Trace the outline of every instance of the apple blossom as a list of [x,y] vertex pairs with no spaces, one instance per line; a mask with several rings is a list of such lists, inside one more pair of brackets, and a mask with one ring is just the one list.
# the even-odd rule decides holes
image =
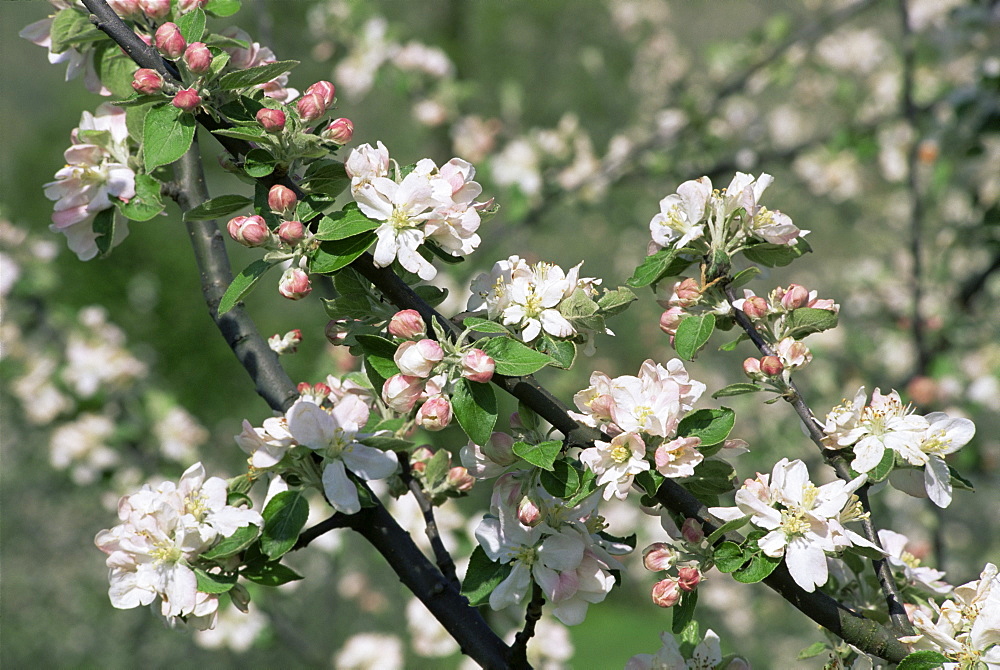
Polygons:
[[254,468],[262,469],[272,467],[278,464],[294,444],[294,440],[288,431],[287,422],[284,417],[272,417],[264,420],[261,428],[254,427],[247,421],[243,420],[243,432],[233,437],[240,448],[251,456],[250,463]]
[[335,99],[335,87],[330,81],[321,80],[309,86],[305,92],[306,96],[313,94],[317,95],[322,103],[324,110],[332,105]]
[[171,4],[170,0],[138,0],[140,8],[149,18],[157,20],[166,17],[170,12],[171,8]]
[[657,542],[643,549],[643,564],[646,569],[652,571],[658,571],[667,570],[673,566],[677,558],[677,552],[668,544],[664,542]]
[[400,413],[408,413],[416,403],[424,389],[424,380],[420,377],[397,374],[387,379],[382,388],[381,395],[384,402],[393,410]]
[[154,43],[157,50],[165,57],[172,60],[179,58],[185,51],[187,44],[177,25],[171,22],[167,22],[159,26],[156,31]]
[[802,367],[809,363],[812,359],[812,354],[806,345],[802,342],[791,337],[785,337],[775,347],[775,353],[785,368],[797,368]]
[[705,632],[704,639],[687,654],[681,654],[681,647],[670,632],[661,633],[662,648],[654,654],[638,654],[631,657],[625,665],[625,670],[704,670],[724,667],[728,670],[749,669],[749,665],[740,657],[732,658],[725,666],[719,636],[710,629]]
[[686,181],[678,187],[677,193],[663,198],[660,202],[660,212],[652,218],[649,225],[653,241],[662,247],[684,248],[687,243],[702,236],[704,232],[704,221],[709,198],[712,193],[712,183],[706,176],[696,180]]
[[769,377],[776,377],[781,375],[784,370],[784,364],[779,356],[772,356],[765,356],[760,359],[760,372]]
[[672,607],[678,603],[682,595],[682,593],[676,580],[672,578],[665,578],[656,583],[651,590],[651,596],[654,603],[658,606],[664,608],[668,608]]
[[494,359],[487,354],[482,349],[474,348],[465,353],[462,358],[462,376],[471,381],[482,383],[488,382],[492,379],[496,365]]
[[397,311],[390,320],[387,327],[390,334],[403,339],[413,339],[419,336],[425,335],[427,331],[425,322],[417,310],[410,309]]
[[174,95],[171,105],[187,112],[194,112],[202,102],[202,99],[195,88],[182,89]]
[[303,298],[311,292],[312,287],[307,273],[301,269],[296,267],[291,267],[286,270],[280,279],[278,288],[279,292],[282,296],[292,300],[298,300]]
[[[249,47],[245,48],[237,46],[231,47],[227,46],[223,48],[231,57],[230,64],[233,68],[243,70],[279,61],[270,48],[262,46],[253,40],[249,34],[242,30],[235,27],[228,27],[219,32],[223,36],[247,43]],[[263,91],[264,96],[285,103],[292,102],[298,95],[298,90],[286,86],[289,74],[285,73],[254,87]]]
[[678,567],[678,574],[677,583],[680,589],[687,592],[693,591],[702,580],[702,575],[697,567],[686,566]]
[[464,466],[455,466],[449,469],[446,479],[446,483],[452,489],[458,492],[467,492],[475,485],[475,479]]
[[194,42],[186,47],[183,56],[183,61],[189,70],[193,73],[198,74],[202,74],[208,71],[212,62],[212,55],[206,45],[202,42]]
[[603,496],[606,501],[614,496],[620,499],[626,499],[635,475],[650,469],[650,464],[645,459],[646,446],[641,437],[635,432],[625,432],[614,437],[611,442],[595,441],[593,447],[583,450],[579,457],[581,462],[597,475],[597,486],[605,486]]
[[318,93],[306,93],[296,102],[296,110],[301,120],[308,123],[321,117],[326,112],[326,107],[323,97]]
[[426,338],[418,341],[406,341],[399,345],[393,357],[401,373],[408,376],[425,378],[429,376],[437,365],[444,359],[444,353],[442,347],[436,341]]
[[354,128],[352,121],[346,118],[338,118],[328,124],[321,134],[322,138],[340,145],[346,144],[350,142],[353,136]]
[[269,133],[279,133],[284,129],[286,122],[286,115],[282,110],[263,107],[256,113],[255,118],[260,126]]
[[450,424],[452,417],[452,407],[448,399],[440,396],[430,399],[422,404],[416,415],[416,423],[425,429],[431,431],[436,431],[441,430]]
[[267,339],[269,347],[279,355],[296,353],[298,346],[302,340],[302,332],[298,329],[294,329],[282,335],[276,334]]
[[701,443],[701,439],[697,437],[687,437],[685,438],[678,438],[660,445],[656,449],[654,456],[655,468],[657,472],[669,478],[688,477],[694,475],[694,468],[704,460],[704,456],[696,449]]
[[345,170],[348,176],[352,178],[351,187],[352,192],[356,195],[358,191],[371,186],[372,180],[378,177],[388,177],[390,161],[388,151],[381,142],[377,142],[376,149],[369,144],[365,144],[351,151],[345,162]]
[[258,215],[238,216],[231,219],[227,225],[227,231],[233,240],[243,245],[251,248],[264,246],[270,238],[270,230],[262,217]]
[[282,221],[278,228],[277,233],[279,239],[284,243],[290,246],[296,246],[305,238],[306,230],[304,226],[300,221],[293,220],[291,221]]
[[926,567],[921,567],[921,560],[905,549],[909,539],[904,535],[888,529],[879,529],[878,534],[879,542],[887,554],[886,561],[896,569],[902,569],[907,581],[939,594],[946,594],[952,591],[952,586],[940,580],[945,576],[945,572]]
[[137,92],[144,95],[153,95],[160,92],[163,89],[164,81],[161,75],[154,70],[146,68],[139,68],[133,75],[132,88]]

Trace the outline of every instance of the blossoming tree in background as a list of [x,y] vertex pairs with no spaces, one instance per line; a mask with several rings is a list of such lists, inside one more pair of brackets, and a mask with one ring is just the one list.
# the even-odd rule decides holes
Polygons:
[[[456,75],[446,55],[422,44],[390,44],[384,24],[374,18],[340,36],[349,53],[335,70],[335,82],[315,81],[301,90],[289,87],[296,61],[281,61],[246,32],[224,24],[240,9],[240,0],[52,0],[57,12],[21,34],[48,51],[50,60],[84,72],[89,89],[112,99],[83,114],[65,161],[43,194],[55,203],[51,226],[82,261],[127,250],[128,223],[150,221],[165,211],[167,198],[180,206],[201,272],[212,317],[272,411],[244,421],[233,441],[246,455],[246,470],[215,477],[199,462],[189,466],[177,481],[145,483],[116,504],[120,524],[99,532],[94,542],[107,555],[112,606],[127,609],[150,604],[171,626],[223,631],[235,609],[252,618],[268,590],[303,578],[288,562],[349,529],[369,543],[415,598],[404,610],[417,654],[432,657],[460,652],[483,667],[527,667],[568,662],[564,626],[579,626],[621,585],[656,574],[646,590],[654,604],[672,615],[663,622],[662,647],[651,655],[649,640],[620,640],[635,649],[627,668],[748,667],[699,621],[705,579],[765,584],[829,632],[803,655],[826,653],[833,667],[1000,667],[1000,578],[988,562],[977,579],[955,588],[906,551],[907,537],[881,525],[878,498],[897,490],[946,509],[973,485],[946,458],[977,439],[971,419],[940,411],[923,412],[896,392],[862,389],[823,416],[815,414],[796,383],[818,356],[811,343],[838,326],[842,306],[797,282],[773,287],[769,269],[806,263],[810,234],[781,209],[774,176],[747,171],[768,154],[790,159],[816,194],[846,199],[852,178],[837,167],[852,154],[831,155],[813,135],[807,110],[789,103],[772,109],[766,139],[708,166],[690,143],[700,134],[760,136],[732,92],[779,84],[809,31],[783,41],[741,80],[689,91],[690,99],[675,108],[655,99],[683,77],[669,63],[669,41],[655,3],[625,3],[612,11],[623,33],[634,34],[639,60],[636,99],[649,108],[595,156],[592,140],[570,116],[556,129],[505,137],[499,120],[463,114]],[[582,262],[567,269],[517,249],[471,280],[466,300],[448,307],[448,291],[430,282],[481,248],[490,220],[509,198],[512,222],[539,217],[555,200],[597,202],[633,171],[682,173],[648,216],[639,258],[616,283],[609,265],[600,278],[582,276]],[[52,463],[81,483],[123,471],[123,456],[105,445],[131,409],[114,391],[146,373],[97,309],[80,318],[93,331],[90,346],[107,348],[75,359],[70,335],[61,379],[81,404],[100,390],[100,413],[84,412],[52,433]],[[919,363],[908,392],[925,406],[933,347],[923,310],[919,223],[931,196],[918,181],[921,165],[935,162],[936,145],[917,142],[912,32],[922,22],[944,21],[900,4],[906,40],[900,95],[904,116],[878,128],[880,158],[893,180],[907,181],[913,224],[913,331]],[[360,97],[387,65],[425,78],[424,98],[414,102],[414,124],[449,125],[457,156],[441,163],[395,155],[376,137],[348,149],[354,139],[355,120],[335,118],[337,85]],[[301,306],[324,294],[327,340],[358,359],[358,370],[295,383],[278,359],[315,335],[296,328],[262,338],[242,300],[255,290],[274,290]],[[654,297],[668,357],[645,359],[633,375],[590,370],[587,385],[572,394],[572,407],[544,387],[532,375],[584,367],[609,339],[634,336],[613,323],[642,298]],[[707,400],[747,396],[787,404],[805,433],[760,473],[740,462],[753,445],[733,434],[737,412]],[[20,354],[31,367],[14,391],[42,424],[69,410],[69,394],[48,384],[58,363],[29,351]],[[397,667],[403,663],[398,638],[376,634],[354,637],[336,652],[336,667]],[[164,460],[198,461],[196,424],[174,430],[184,436],[168,448],[168,414],[176,425],[186,414],[149,390]],[[243,191],[208,197],[197,127],[223,146],[222,167],[241,180]],[[695,357],[721,356],[730,372],[739,371],[736,347],[752,346],[739,380],[700,381],[688,369]],[[877,90],[878,71],[821,42],[815,47],[823,68],[862,72]],[[488,508],[476,518],[445,521],[454,500],[488,490]],[[996,175],[983,172],[976,203],[987,217],[1000,199]],[[234,277],[219,232],[258,256]],[[328,21],[343,20],[339,3],[318,4],[312,26],[319,32]],[[456,454],[434,443],[434,433],[461,430],[465,444]],[[885,111],[876,99],[850,123],[876,124]],[[642,514],[655,519],[656,534],[641,546],[636,541]],[[826,18],[838,24],[865,10],[869,2],[846,6]],[[615,509],[641,510],[630,527],[611,527]],[[998,265],[965,283],[966,304]],[[481,185],[475,163],[486,162],[496,193]],[[980,77],[997,80],[1000,61],[983,62]],[[400,522],[408,514],[422,522],[422,539]],[[666,170],[652,161],[669,146],[672,165]],[[448,537],[449,530],[470,527],[464,543]],[[503,416],[504,395],[516,401],[516,413]],[[510,637],[498,617],[521,621]],[[309,522],[311,507],[324,506],[323,520]]]

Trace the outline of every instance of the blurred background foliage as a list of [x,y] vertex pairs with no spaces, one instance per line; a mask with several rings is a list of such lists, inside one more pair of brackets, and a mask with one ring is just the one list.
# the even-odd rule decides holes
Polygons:
[[[456,154],[475,162],[485,194],[497,197],[501,213],[481,230],[483,245],[469,260],[439,275],[460,299],[471,277],[512,253],[571,266],[584,259],[583,275],[601,277],[608,288],[623,284],[645,253],[649,220],[680,182],[706,174],[721,188],[736,170],[776,175],[765,201],[809,231],[814,253],[790,267],[767,272],[751,287],[759,294],[793,281],[841,303],[841,326],[809,340],[816,359],[797,378],[818,416],[862,386],[898,389],[923,412],[942,410],[974,419],[978,436],[952,463],[978,487],[942,511],[893,491],[874,497],[878,523],[910,535],[915,551],[956,585],[977,577],[984,562],[1000,558],[998,474],[1000,463],[1000,330],[998,324],[1000,237],[1000,8],[990,1],[822,2],[818,0],[710,3],[612,0],[378,2],[249,0],[235,22],[281,57],[301,60],[289,83],[300,90],[322,78],[338,86],[338,113],[355,122],[354,146],[381,139],[402,165],[428,155],[440,163]],[[399,614],[408,599],[364,544],[346,534],[291,559],[307,580],[254,598],[267,626],[261,634],[236,633],[227,646],[166,628],[145,608],[120,613],[109,606],[103,555],[91,546],[94,533],[113,524],[116,498],[147,479],[174,478],[194,459],[220,477],[240,473],[245,459],[232,440],[244,418],[258,425],[269,413],[208,317],[179,210],[131,227],[131,236],[108,259],[80,263],[46,227],[52,210],[40,187],[51,180],[81,112],[100,102],[16,32],[52,12],[48,2],[6,2],[0,5],[0,114],[5,159],[0,164],[4,304],[2,376],[2,663],[10,667],[325,667],[351,635],[368,631],[403,632]],[[715,573],[703,586],[699,615],[722,636],[724,651],[744,653],[756,667],[789,667],[799,650],[822,637],[820,631],[765,587],[742,587]],[[648,601],[653,578],[634,561],[632,576],[562,642],[549,636],[543,667],[620,668],[632,653],[654,651],[671,615]],[[572,373],[544,372],[542,381],[568,402],[593,370],[632,375],[646,357],[665,362],[673,352],[657,325],[659,308],[645,291],[640,303],[610,324],[617,337],[601,339],[596,357],[580,359]],[[297,354],[283,358],[294,381],[317,382],[354,364],[322,337],[326,318],[319,299],[292,303],[265,286],[246,301],[264,336],[298,327],[306,336]],[[769,468],[779,457],[803,458],[818,472],[819,460],[787,408],[746,396],[727,400],[739,416],[735,432],[752,450],[735,464],[742,477]],[[133,369],[93,394],[73,393],[62,351],[79,334],[127,348]],[[111,418],[114,469],[53,468],[59,428],[89,415]],[[704,353],[688,369],[712,390],[741,379],[740,363],[750,350]],[[212,195],[243,191],[243,185],[214,166],[217,144],[203,135]],[[471,547],[462,515],[441,510],[460,556]],[[461,657],[426,658],[405,647],[406,668],[456,667]],[[71,399],[51,416],[30,416],[51,390]],[[181,444],[171,453],[163,425],[172,409]],[[486,507],[483,491],[458,505],[467,516]],[[426,438],[437,446],[460,446],[456,429]],[[231,245],[234,271],[254,259],[254,253]],[[610,510],[611,523],[636,524],[635,512]],[[657,520],[640,521],[653,540]],[[494,616],[503,631],[517,624]]]

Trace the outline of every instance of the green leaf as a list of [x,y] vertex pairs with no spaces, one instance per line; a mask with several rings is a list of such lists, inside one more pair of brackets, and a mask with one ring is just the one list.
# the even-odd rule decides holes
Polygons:
[[487,444],[492,434],[498,414],[496,399],[493,389],[490,384],[474,382],[464,378],[459,380],[455,387],[451,400],[454,415],[462,428],[474,443],[480,445]]
[[349,203],[342,210],[323,217],[320,221],[315,238],[322,241],[329,240],[340,240],[379,228],[381,222],[370,219],[361,212],[356,203]]
[[320,274],[330,274],[347,266],[365,252],[377,238],[373,231],[340,240],[323,241],[310,263],[310,271]]
[[383,378],[387,379],[400,372],[394,360],[394,356],[398,346],[388,339],[375,335],[362,334],[357,336],[357,340],[364,352],[367,366],[375,369]]
[[635,477],[635,482],[651,497],[655,495],[665,478],[664,476],[655,470],[651,469],[639,473]]
[[159,181],[147,174],[138,174],[135,178],[135,196],[127,203],[115,198],[115,203],[123,216],[134,221],[147,221],[163,211],[164,207],[160,195],[161,185]]
[[698,351],[707,343],[715,328],[715,315],[711,313],[703,313],[705,314],[688,316],[681,321],[676,331],[674,345],[679,356],[686,360],[693,360]]
[[701,437],[701,447],[707,447],[723,442],[729,434],[734,426],[735,420],[735,414],[733,410],[724,407],[719,409],[699,409],[685,416],[678,425],[677,434],[683,437]]
[[225,314],[254,289],[260,278],[275,264],[259,259],[248,266],[235,277],[220,301],[218,311],[219,315]]
[[629,307],[631,303],[639,299],[632,291],[625,287],[619,287],[617,289],[605,292],[598,301],[598,305],[605,317],[611,317],[621,313]]
[[570,296],[562,301],[559,305],[559,312],[567,318],[574,317],[589,316],[595,314],[599,308],[597,303],[581,288],[577,288]]
[[194,137],[195,127],[195,119],[193,115],[182,111],[168,103],[151,108],[144,118],[142,151],[147,174],[159,166],[171,164],[180,158],[190,147]]
[[238,574],[215,574],[209,573],[202,569],[195,567],[194,571],[196,575],[197,583],[197,590],[203,593],[212,594],[220,594],[225,593],[232,589],[236,584],[238,578]]
[[340,195],[350,184],[351,178],[347,175],[343,162],[332,160],[318,160],[311,163],[304,174],[301,183],[302,187],[309,192],[318,192],[333,197]]
[[309,508],[305,497],[300,491],[288,490],[276,494],[268,503],[262,513],[265,524],[261,538],[261,549],[270,559],[277,559],[293,547],[308,518]]
[[234,534],[224,539],[207,551],[201,554],[201,558],[209,560],[219,560],[233,556],[241,552],[251,545],[258,537],[260,530],[257,526],[251,524],[238,528]]
[[249,581],[266,586],[275,587],[293,581],[302,579],[302,576],[290,568],[276,561],[271,561],[258,565],[252,570],[246,570],[241,575]]
[[685,628],[693,619],[697,603],[698,595],[698,590],[683,593],[679,602],[671,609],[672,613],[671,632],[677,635],[681,634]]
[[897,666],[897,670],[931,670],[942,667],[943,664],[949,661],[947,657],[937,651],[929,650],[920,650],[912,653],[903,658]]
[[184,38],[187,44],[195,42],[201,41],[204,34],[206,22],[205,12],[201,8],[197,8],[182,15],[176,20],[176,24],[181,34]]
[[204,7],[205,12],[217,18],[224,18],[232,15],[238,12],[241,7],[241,0],[210,0]]
[[805,307],[789,311],[785,321],[785,336],[801,339],[810,334],[820,332],[835,327],[838,321],[838,315],[829,310]]
[[744,341],[748,341],[749,339],[745,333],[742,333],[738,338],[729,342],[725,343],[719,347],[719,350],[729,352],[734,351],[739,344]]
[[570,498],[580,490],[582,479],[581,472],[564,459],[558,459],[552,465],[551,470],[543,470],[540,475],[540,481],[546,491],[555,497],[563,499]]
[[360,440],[361,444],[379,449],[383,451],[410,451],[414,446],[413,441],[387,436],[373,436]]
[[299,61],[289,60],[270,63],[247,69],[229,73],[220,78],[217,85],[220,90],[230,90],[250,87],[265,83],[289,71],[299,64]]
[[471,606],[476,607],[488,603],[490,595],[493,591],[510,573],[512,568],[512,564],[501,564],[490,560],[481,546],[477,546],[472,553],[460,593],[468,599]]
[[752,383],[735,383],[726,386],[713,393],[711,397],[717,399],[722,397],[726,397],[758,392],[765,389]]
[[706,459],[696,466],[694,475],[679,482],[694,495],[704,502],[704,498],[709,498],[726,493],[734,489],[732,481],[734,471],[731,465],[723,461]]
[[566,340],[558,340],[546,334],[544,334],[538,344],[538,350],[550,356],[555,362],[555,366],[564,369],[570,369],[575,361],[577,350],[577,346],[574,342]]
[[252,126],[241,126],[241,127],[229,129],[218,129],[212,130],[213,134],[229,137],[246,141],[255,142],[260,141],[267,137],[267,133],[261,128],[256,128]]
[[99,253],[101,257],[106,256],[110,251],[115,235],[115,208],[108,208],[98,212],[94,218],[92,226],[93,231],[98,234],[95,241]]
[[251,206],[253,202],[250,198],[239,195],[231,194],[216,197],[206,201],[200,205],[184,213],[184,221],[210,220],[225,217],[238,211],[245,210]]
[[757,244],[744,250],[744,256],[751,261],[767,267],[778,267],[787,265],[797,258],[812,250],[804,238],[799,238],[793,246],[765,243]]
[[508,376],[522,376],[531,374],[554,361],[551,357],[528,347],[521,342],[510,337],[502,336],[489,339],[482,347],[485,352],[494,359],[496,366],[496,373]]
[[974,492],[975,490],[973,483],[962,475],[952,467],[948,466],[951,482],[954,489],[963,490]]
[[706,539],[709,544],[713,544],[718,539],[722,537],[727,533],[742,528],[749,520],[751,516],[747,515],[727,522],[713,531]]
[[811,658],[823,653],[827,650],[828,647],[826,643],[822,642],[817,642],[800,651],[797,657],[800,660]]
[[513,449],[514,454],[534,466],[549,471],[555,470],[553,464],[560,454],[562,447],[562,442],[557,440],[550,440],[533,445],[522,441],[514,442]]
[[49,50],[53,53],[61,53],[74,44],[86,41],[93,41],[101,38],[105,35],[89,21],[89,13],[80,11],[74,8],[68,8],[57,12],[54,17],[50,29],[51,45]]
[[773,558],[762,553],[753,554],[748,564],[743,567],[736,570],[732,573],[733,579],[739,582],[748,584],[760,582],[772,573],[781,562],[782,558]]
[[679,252],[673,248],[664,248],[645,258],[642,264],[636,268],[633,274],[626,282],[629,287],[640,288],[655,283],[665,275],[672,262]]
[[443,449],[436,452],[426,464],[423,472],[424,488],[429,490],[437,487],[446,478],[450,465],[450,453]]
[[103,84],[111,91],[113,96],[126,98],[132,96],[135,92],[131,85],[134,73],[138,68],[134,61],[127,57],[116,44],[108,42],[100,44],[94,51],[94,65]]
[[736,543],[729,541],[725,541],[715,548],[713,554],[713,559],[717,568],[720,572],[727,573],[731,573],[743,566],[749,560],[744,555],[742,548]]
[[254,178],[261,178],[270,174],[274,171],[277,161],[273,155],[265,149],[260,148],[256,148],[251,150],[246,154],[243,168],[246,174]]
[[462,322],[465,327],[471,329],[475,332],[480,333],[510,335],[511,331],[505,326],[489,320],[477,317],[468,317]]
[[884,481],[889,475],[893,469],[895,464],[895,458],[896,452],[890,449],[885,449],[883,456],[879,463],[871,470],[867,473],[869,482],[874,483]]
[[761,273],[761,270],[755,266],[751,266],[738,273],[730,280],[729,285],[734,290],[750,282],[753,278]]

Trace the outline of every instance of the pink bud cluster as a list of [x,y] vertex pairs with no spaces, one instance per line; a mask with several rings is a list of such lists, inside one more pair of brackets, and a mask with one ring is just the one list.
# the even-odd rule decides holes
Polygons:
[[323,116],[335,100],[335,88],[333,84],[327,81],[319,81],[310,86],[296,104],[296,110],[300,119],[306,124]]
[[779,316],[796,309],[805,307],[830,311],[834,313],[839,313],[839,306],[831,299],[818,299],[816,290],[810,291],[801,285],[792,283],[786,288],[778,287],[773,290],[767,298],[755,295],[751,290],[744,290],[745,297],[733,302],[733,307],[741,310],[752,320],[757,321],[772,316]]
[[475,485],[475,479],[464,466],[451,466],[451,453],[444,452],[447,464],[443,471],[447,474],[433,481],[428,474],[427,465],[435,455],[428,447],[423,446],[414,450],[410,457],[410,468],[414,476],[435,504],[448,497],[456,497],[469,491]]
[[671,341],[681,320],[688,315],[687,309],[698,304],[702,296],[702,289],[694,278],[686,278],[673,285],[671,293],[667,299],[657,301],[666,310],[661,315],[659,324],[662,331],[671,337]]
[[654,572],[667,571],[676,568],[676,577],[668,576],[656,583],[652,588],[651,597],[654,603],[661,607],[667,608],[676,605],[684,593],[694,591],[703,578],[703,574],[697,565],[701,557],[705,535],[699,520],[689,517],[681,526],[681,537],[674,541],[678,546],[665,542],[657,542],[647,547],[643,553],[643,564],[646,569]]

